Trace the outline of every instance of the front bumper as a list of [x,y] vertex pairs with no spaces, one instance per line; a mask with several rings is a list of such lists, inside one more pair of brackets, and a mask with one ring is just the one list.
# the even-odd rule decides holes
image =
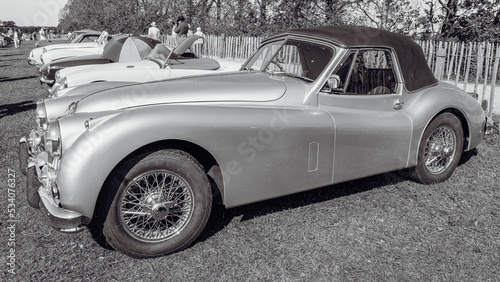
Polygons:
[[32,58],[28,58],[28,63],[29,65],[33,65],[37,66],[39,64]]
[[54,160],[51,164],[47,157],[47,153],[39,147],[40,141],[36,139],[43,139],[38,132],[32,130],[29,135],[21,138],[19,146],[19,152],[20,170],[27,176],[27,183],[26,188],[28,201],[30,205],[36,208],[40,208],[48,224],[62,232],[77,232],[83,229],[83,225],[90,223],[90,219],[77,212],[65,209],[62,206],[54,192],[55,180],[55,175],[57,175],[58,160]]
[[41,84],[42,83],[49,84],[54,84],[55,80],[51,80],[46,78],[47,77],[42,76],[40,79]]

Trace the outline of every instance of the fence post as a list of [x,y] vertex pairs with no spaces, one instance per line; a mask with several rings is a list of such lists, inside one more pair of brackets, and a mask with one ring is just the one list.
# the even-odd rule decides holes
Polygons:
[[446,47],[443,47],[441,43],[440,43],[438,48],[437,51],[435,67],[434,76],[439,80],[441,80],[443,76],[444,68],[446,53]]
[[482,101],[484,99],[486,92],[486,88],[488,80],[489,69],[490,65],[490,61],[491,55],[489,54],[493,51],[490,43],[486,43],[486,53],[485,60],[486,64],[484,70],[484,75],[483,90],[481,95],[481,99],[478,101]]
[[484,60],[484,42],[478,44],[477,61],[476,76],[474,89],[474,93],[478,93],[478,89],[479,79],[482,75],[483,66]]
[[466,89],[468,82],[469,75],[471,62],[472,58],[473,44],[471,43],[469,43],[469,49],[467,57],[466,71],[464,81],[464,86],[463,90],[466,91]]
[[461,43],[461,48],[459,62],[458,61],[458,66],[456,66],[456,71],[455,86],[459,85],[458,84],[459,79],[461,70],[462,61],[464,56],[465,44],[463,43]]
[[496,48],[496,52],[495,59],[492,76],[491,83],[490,101],[489,106],[487,111],[487,115],[491,118],[495,101],[495,94],[496,82],[500,60],[500,47],[497,43]]

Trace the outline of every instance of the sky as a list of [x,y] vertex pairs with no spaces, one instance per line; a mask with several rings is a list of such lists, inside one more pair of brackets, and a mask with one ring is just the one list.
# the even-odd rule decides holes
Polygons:
[[0,21],[14,21],[17,26],[58,26],[58,18],[59,12],[69,0],[0,0]]

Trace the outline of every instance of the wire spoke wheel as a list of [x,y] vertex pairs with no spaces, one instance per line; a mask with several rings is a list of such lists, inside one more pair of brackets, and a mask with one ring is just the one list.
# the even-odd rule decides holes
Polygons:
[[426,167],[431,174],[437,174],[441,173],[450,166],[454,158],[456,149],[456,135],[450,127],[446,126],[442,126],[433,131],[426,143],[425,151],[424,156],[424,162]]
[[120,205],[120,209],[121,219],[129,232],[134,236],[141,240],[152,241],[164,240],[176,235],[182,230],[191,217],[194,208],[193,195],[191,188],[187,182],[179,176],[174,173],[167,171],[155,171],[142,174],[137,177],[125,188],[125,192]]
[[210,184],[203,168],[198,161],[184,151],[172,149],[163,149],[144,152],[133,157],[124,162],[116,169],[116,173],[106,181],[107,192],[104,196],[100,211],[107,214],[102,225],[102,232],[108,244],[117,250],[134,257],[152,257],[171,253],[184,249],[194,242],[205,226],[210,214],[212,202],[212,193]]
[[444,181],[451,176],[458,164],[463,150],[464,136],[462,126],[460,121],[456,116],[451,113],[442,113],[430,122],[423,134],[419,147],[417,164],[413,173],[413,178],[422,183],[428,184],[440,182]]

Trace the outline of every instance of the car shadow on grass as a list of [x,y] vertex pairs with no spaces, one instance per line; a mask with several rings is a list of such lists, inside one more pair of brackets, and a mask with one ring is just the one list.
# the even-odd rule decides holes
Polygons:
[[0,77],[0,82],[7,82],[20,80],[29,79],[37,78],[37,76],[30,76],[26,77],[13,78],[5,77]]
[[277,198],[238,207],[227,209],[221,205],[213,205],[212,212],[204,231],[203,231],[195,242],[203,242],[226,228],[235,218],[241,217],[241,222],[249,220],[270,214],[292,209],[296,209],[302,207],[306,207],[311,205],[368,191],[390,184],[398,184],[396,183],[407,181],[412,172],[409,170],[402,170],[369,177],[328,186]]
[[2,117],[13,115],[22,112],[23,112],[36,109],[36,103],[33,101],[22,101],[24,102],[16,103],[12,104],[0,105],[0,118],[4,118]]

